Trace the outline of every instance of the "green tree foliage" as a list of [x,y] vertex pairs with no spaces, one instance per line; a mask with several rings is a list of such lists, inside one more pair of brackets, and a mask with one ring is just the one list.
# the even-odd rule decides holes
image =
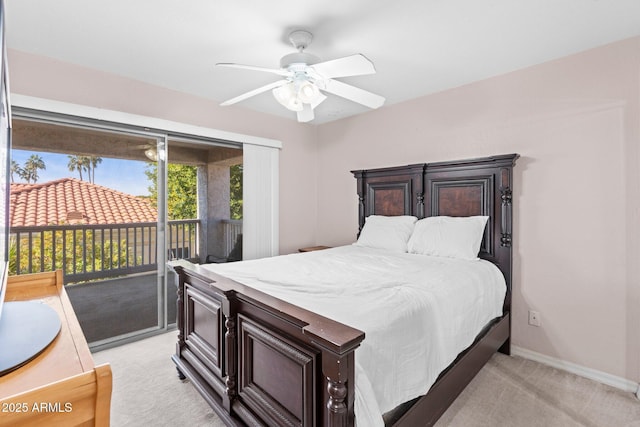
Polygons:
[[11,162],[10,174],[11,176],[11,181],[14,182],[14,174],[17,174],[20,178],[24,180],[28,183],[35,183],[39,180],[38,171],[41,170],[45,170],[46,166],[44,160],[40,156],[36,154],[32,154],[25,162],[25,163],[22,167],[14,161]]
[[[197,219],[197,167],[185,165],[169,164],[167,168],[167,180],[168,216],[170,220],[187,219]],[[242,164],[232,166],[230,170],[230,211],[231,219],[242,219],[243,196],[242,191]],[[149,188],[150,198],[154,206],[157,206],[157,163],[147,163],[145,174],[150,182]]]
[[231,219],[238,220],[243,218],[243,189],[242,185],[243,179],[243,164],[230,166],[230,199]]
[[[167,169],[167,190],[168,216],[169,220],[189,219],[193,219],[197,218],[197,167],[188,165],[168,164]],[[145,174],[151,183],[148,188],[153,205],[157,207],[158,192],[157,183],[157,163],[147,163]]]
[[[18,242],[15,236],[11,237],[9,245],[9,274],[11,275],[62,269],[65,274],[70,274],[120,269],[135,265],[140,265],[141,259],[133,259],[133,252],[127,250],[126,240],[107,240],[101,242],[98,235],[85,230],[49,230],[42,233],[35,233],[31,236],[20,237],[19,264],[18,272]],[[63,252],[63,240],[66,244]]]

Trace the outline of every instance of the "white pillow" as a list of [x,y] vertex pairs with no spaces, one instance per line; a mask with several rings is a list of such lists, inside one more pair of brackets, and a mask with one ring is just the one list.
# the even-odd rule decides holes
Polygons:
[[488,216],[455,217],[441,216],[435,216],[422,219],[415,224],[414,231],[408,243],[408,252],[418,254],[474,260],[478,259],[478,254],[487,222]]
[[365,224],[355,245],[388,250],[394,252],[407,253],[407,244],[412,234],[417,217],[413,216],[387,216],[371,215],[365,219]]

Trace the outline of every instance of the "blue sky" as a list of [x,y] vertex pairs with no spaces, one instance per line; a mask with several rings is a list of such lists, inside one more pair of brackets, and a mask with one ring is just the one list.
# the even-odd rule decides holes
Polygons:
[[[103,157],[103,162],[95,169],[95,183],[107,187],[129,194],[137,196],[149,194],[148,187],[150,183],[144,173],[146,162],[139,161],[115,159]],[[67,165],[70,158],[65,154],[47,153],[13,149],[11,153],[12,160],[23,166],[26,160],[33,154],[39,155],[46,165],[46,169],[38,171],[38,183],[68,177],[79,178],[78,171],[70,172]],[[15,182],[21,182],[20,178],[14,175]],[[83,171],[83,180],[87,180],[86,173]]]

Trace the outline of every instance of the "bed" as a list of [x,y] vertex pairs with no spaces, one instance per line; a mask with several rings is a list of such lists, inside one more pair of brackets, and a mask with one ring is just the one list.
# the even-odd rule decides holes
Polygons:
[[[173,266],[178,274],[178,341],[173,359],[182,378],[186,376],[227,425],[306,426],[400,426],[433,425],[496,350],[509,354],[512,251],[512,170],[519,155],[511,154],[476,159],[354,171],[359,204],[359,233],[375,217],[430,217],[486,217],[479,243],[481,261],[467,263],[485,267],[489,275],[500,276],[503,291],[487,318],[478,317],[477,331],[466,333],[464,348],[443,356],[437,372],[426,375],[418,364],[408,365],[407,360],[420,361],[422,348],[441,351],[439,341],[423,331],[419,323],[437,323],[419,307],[406,310],[409,303],[420,300],[421,286],[397,287],[393,280],[411,283],[410,277],[418,279],[425,275],[414,264],[417,255],[380,253],[377,249],[355,245],[321,251],[213,267],[183,263]],[[374,302],[370,313],[359,317],[356,308],[345,318],[339,307],[348,307],[357,293]],[[440,267],[455,285],[463,281],[454,274],[463,264],[441,259]],[[329,273],[340,263],[349,266],[344,273],[355,280],[341,285]],[[383,270],[367,276],[383,258],[399,272],[386,275]],[[296,269],[304,269],[314,283],[296,283]],[[451,330],[465,329],[458,327],[456,314],[439,322]],[[404,347],[393,338],[409,335],[416,335],[409,340],[413,346]],[[475,300],[465,291],[459,293],[458,304]],[[374,292],[358,287],[363,281],[380,290]],[[387,346],[402,348],[400,355],[386,353]],[[408,292],[408,299],[399,304],[393,298]],[[374,422],[365,418],[373,401]],[[368,387],[374,395],[386,394],[379,406]],[[383,335],[385,322],[389,323],[391,335]],[[359,263],[364,259],[374,259],[374,266]],[[325,286],[314,295],[304,290]],[[280,275],[269,277],[267,271],[281,271]],[[364,307],[362,300],[355,300],[355,307]],[[407,311],[423,317],[407,317]],[[372,327],[365,319],[376,320]],[[279,291],[284,281],[287,291]],[[422,335],[428,341],[417,343]]]

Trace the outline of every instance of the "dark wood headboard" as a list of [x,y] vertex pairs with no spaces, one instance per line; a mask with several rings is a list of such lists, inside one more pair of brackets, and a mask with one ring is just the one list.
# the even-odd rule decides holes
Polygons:
[[370,215],[411,215],[421,218],[440,215],[451,216],[463,216],[484,215],[489,217],[479,256],[496,264],[503,273],[507,283],[508,292],[505,301],[505,310],[510,311],[512,277],[512,200],[513,177],[512,172],[519,154],[509,154],[472,159],[432,163],[425,163],[396,167],[351,171],[357,179],[357,191],[359,199],[359,231],[363,227],[366,217]]

